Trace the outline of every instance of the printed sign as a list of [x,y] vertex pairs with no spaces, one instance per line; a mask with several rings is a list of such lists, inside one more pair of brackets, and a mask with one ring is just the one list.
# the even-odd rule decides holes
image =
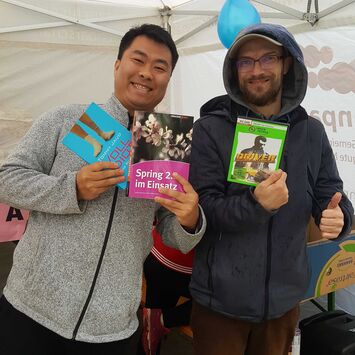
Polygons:
[[27,221],[29,216],[29,212],[25,210],[19,209],[0,203],[0,242],[12,241],[20,239],[25,230]]
[[336,241],[323,241],[308,244],[307,251],[309,261],[311,268],[311,278],[308,290],[305,296],[305,299],[316,297],[332,292],[338,289],[343,288],[355,283],[355,235],[351,235],[344,240],[338,242]]

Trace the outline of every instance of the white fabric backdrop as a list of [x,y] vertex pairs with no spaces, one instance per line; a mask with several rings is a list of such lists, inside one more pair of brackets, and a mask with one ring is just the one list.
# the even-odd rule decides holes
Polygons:
[[0,61],[1,65],[0,76],[0,162],[4,159],[20,138],[29,127],[34,119],[44,112],[55,106],[71,103],[89,103],[93,101],[98,103],[105,102],[112,91],[113,75],[113,65],[117,55],[117,50],[112,48],[70,45],[62,46],[47,46],[20,42],[2,42],[0,46]]
[[310,114],[321,121],[324,125],[335,155],[339,171],[344,182],[344,190],[355,207],[355,81],[355,27],[341,27],[336,29],[319,31],[315,33],[304,33],[297,36],[298,41],[302,43],[309,74],[309,84],[308,93],[303,104]]

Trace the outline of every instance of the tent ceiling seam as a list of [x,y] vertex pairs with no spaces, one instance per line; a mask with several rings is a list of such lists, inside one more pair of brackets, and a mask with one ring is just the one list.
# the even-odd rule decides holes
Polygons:
[[172,15],[176,15],[189,16],[189,15],[196,16],[214,16],[219,15],[219,11],[200,10],[174,10],[174,9],[170,11]]
[[[72,26],[73,23],[66,21],[59,21],[57,22],[46,22],[38,24],[18,26],[6,27],[0,28],[0,33],[8,33],[33,30],[49,28],[55,28],[59,27]],[[99,18],[87,19],[86,21],[93,23],[112,22],[122,20],[129,20],[141,18],[146,18],[148,15],[141,15],[133,17],[129,16],[125,17],[120,15],[119,17],[115,16],[103,18]]]
[[0,1],[13,5],[33,11],[64,20],[71,23],[84,26],[87,27],[100,31],[116,35],[116,36],[121,37],[123,36],[123,33],[121,33],[112,29],[94,24],[87,21],[74,18],[67,16],[35,6],[30,5],[16,0],[0,0]]
[[328,9],[323,10],[320,12],[319,13],[319,18],[325,17],[331,13],[335,12],[340,9],[345,7],[353,3],[355,3],[355,0],[343,0],[336,4],[327,8]]
[[253,0],[253,2],[260,3],[258,4],[264,5],[279,11],[282,12],[286,13],[298,19],[301,19],[302,21],[304,13],[302,12],[287,6],[283,5],[280,4],[272,0]]
[[189,3],[193,2],[197,3],[195,2],[200,2],[197,0],[188,0],[184,2],[175,6],[176,7],[171,7],[175,9],[176,8],[180,8],[178,7],[184,6]]
[[217,21],[218,16],[214,16],[214,17],[210,19],[204,23],[194,29],[176,40],[175,43],[178,44],[182,42],[191,37],[205,28],[209,26]]

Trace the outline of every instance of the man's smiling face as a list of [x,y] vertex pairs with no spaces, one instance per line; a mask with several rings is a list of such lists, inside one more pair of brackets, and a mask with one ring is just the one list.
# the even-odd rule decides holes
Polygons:
[[[246,101],[256,106],[260,107],[271,104],[277,100],[281,100],[281,94],[283,75],[288,71],[288,65],[284,65],[284,60],[281,58],[273,67],[266,70],[261,67],[258,61],[250,72],[237,72],[237,78],[239,83],[239,87]],[[238,59],[246,58],[255,60],[267,55],[271,55],[282,56],[282,48],[264,39],[255,39],[249,41],[241,47],[238,53]]]
[[132,116],[135,110],[152,111],[159,102],[163,99],[172,71],[172,56],[168,47],[163,44],[158,43],[143,35],[135,38],[132,43],[123,54],[122,59],[116,61],[114,70],[115,86],[115,95]]

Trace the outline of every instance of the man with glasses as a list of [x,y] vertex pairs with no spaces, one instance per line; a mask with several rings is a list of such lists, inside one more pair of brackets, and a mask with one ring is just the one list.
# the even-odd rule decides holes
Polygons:
[[[226,54],[223,70],[224,83],[228,95],[214,98],[201,108],[201,118],[195,123],[190,175],[191,181],[198,194],[207,219],[207,231],[195,250],[194,265],[190,289],[194,302],[192,314],[195,354],[200,355],[287,355],[293,337],[299,314],[299,303],[303,298],[309,282],[309,273],[305,249],[307,225],[312,214],[320,230],[323,238],[331,239],[343,237],[350,231],[353,209],[344,192],[331,148],[322,124],[309,116],[300,105],[305,95],[307,84],[307,73],[301,50],[292,35],[282,25],[258,24],[247,28],[240,33]],[[255,187],[228,182],[227,178],[237,118],[241,116],[289,124],[280,170],[273,173]]]

